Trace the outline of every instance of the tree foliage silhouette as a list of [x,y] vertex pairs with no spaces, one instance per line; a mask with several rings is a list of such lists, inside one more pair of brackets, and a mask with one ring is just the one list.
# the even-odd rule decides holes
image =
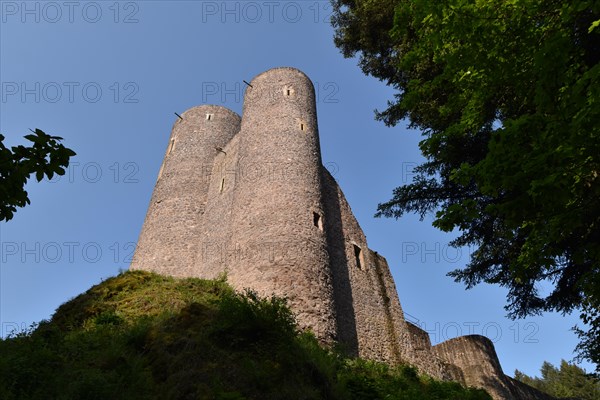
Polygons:
[[[552,310],[564,313],[580,310],[583,321],[597,326],[600,294],[600,0],[557,1],[553,0],[489,1],[447,0],[333,0],[334,10],[335,43],[347,58],[359,55],[359,65],[365,74],[375,76],[398,91],[385,110],[376,112],[376,118],[391,126],[407,119],[410,127],[422,130],[421,152],[427,160],[416,168],[413,182],[395,189],[390,200],[379,205],[377,216],[396,217],[412,212],[422,216],[435,212],[434,226],[444,231],[461,231],[453,245],[475,247],[468,265],[449,274],[470,288],[484,281],[509,288],[506,309],[513,318]],[[600,330],[582,330],[581,355],[599,364]]]
[[23,207],[31,202],[25,189],[25,184],[33,173],[39,183],[45,176],[51,179],[55,174],[63,175],[71,157],[76,155],[75,152],[61,144],[62,137],[48,135],[40,129],[36,129],[33,133],[24,137],[33,144],[28,147],[22,145],[14,146],[9,149],[3,144],[5,137],[0,134],[0,221],[7,221],[12,219],[18,207]]
[[548,362],[544,362],[541,368],[541,377],[531,377],[517,370],[515,372],[515,379],[520,381],[558,398],[577,398],[583,400],[600,400],[600,382],[597,378],[587,373],[582,369],[563,360],[561,360],[560,369]]

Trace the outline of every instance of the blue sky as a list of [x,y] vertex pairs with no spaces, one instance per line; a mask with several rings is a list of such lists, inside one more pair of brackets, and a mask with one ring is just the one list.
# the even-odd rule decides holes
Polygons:
[[[27,185],[32,205],[18,211],[13,221],[0,224],[0,321],[1,335],[49,317],[59,305],[104,279],[128,268],[177,112],[205,103],[223,105],[241,114],[244,85],[256,75],[272,67],[291,66],[302,70],[315,82],[323,162],[340,183],[372,249],[387,257],[407,319],[430,332],[433,344],[461,334],[484,334],[494,341],[505,373],[512,375],[515,369],[536,375],[543,361],[571,360],[577,339],[569,329],[579,321],[575,316],[546,315],[514,321],[505,318],[505,289],[484,284],[468,291],[445,274],[468,263],[469,249],[451,249],[447,243],[454,237],[431,228],[431,219],[420,222],[415,215],[396,220],[372,218],[378,203],[390,199],[392,188],[411,181],[411,169],[422,161],[417,146],[421,135],[402,126],[388,128],[374,120],[373,109],[383,109],[394,92],[378,80],[363,75],[354,59],[344,59],[333,44],[333,30],[328,21],[331,11],[328,1],[125,1],[72,2],[0,1],[0,130],[9,145],[22,144],[31,127],[64,137],[64,144],[78,152],[64,177]],[[591,364],[581,364],[591,372]]]

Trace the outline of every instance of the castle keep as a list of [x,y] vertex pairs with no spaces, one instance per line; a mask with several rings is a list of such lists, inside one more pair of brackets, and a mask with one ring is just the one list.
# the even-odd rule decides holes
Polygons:
[[385,258],[369,249],[364,235],[336,181],[322,165],[313,84],[305,74],[295,68],[276,68],[255,76],[246,89],[242,117],[222,106],[204,105],[189,109],[175,122],[130,269],[141,269],[178,277],[216,278],[225,272],[229,283],[238,289],[251,288],[261,295],[287,297],[301,327],[311,329],[322,342],[338,342],[352,355],[396,364],[402,362],[414,365],[421,371],[440,379],[459,381],[466,385],[486,388],[495,399],[544,399],[541,394],[503,374],[492,343],[485,337],[474,335],[458,337],[432,347],[427,332],[405,321],[393,279]]

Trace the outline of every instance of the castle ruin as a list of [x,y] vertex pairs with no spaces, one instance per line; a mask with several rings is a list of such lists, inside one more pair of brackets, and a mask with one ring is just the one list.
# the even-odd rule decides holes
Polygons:
[[432,346],[427,332],[405,320],[394,282],[385,258],[369,249],[366,238],[336,181],[322,165],[317,120],[314,87],[309,78],[299,70],[285,67],[272,69],[256,76],[247,86],[242,117],[222,106],[202,105],[189,109],[175,122],[134,256],[131,267],[177,277],[217,278],[225,272],[229,283],[237,289],[249,288],[261,295],[286,297],[302,328],[310,328],[323,343],[340,343],[350,355],[396,364],[407,363],[438,379],[457,381],[465,385],[484,388],[496,399],[547,399],[551,398],[503,374],[491,340],[479,335],[463,336]]

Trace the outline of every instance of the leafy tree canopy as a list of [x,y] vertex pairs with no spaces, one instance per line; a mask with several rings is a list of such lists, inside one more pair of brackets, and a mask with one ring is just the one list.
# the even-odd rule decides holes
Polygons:
[[[334,0],[335,43],[347,58],[358,55],[361,69],[398,90],[386,109],[375,114],[390,127],[405,119],[424,135],[419,148],[427,160],[416,168],[413,183],[396,188],[391,199],[379,205],[377,215],[398,218],[411,211],[423,216],[435,211],[434,226],[444,231],[460,230],[460,236],[451,243],[456,246],[470,246],[475,249],[468,265],[449,274],[469,288],[483,281],[508,287],[507,310],[512,318],[553,310],[565,313],[580,309],[585,322],[598,324],[600,289],[600,0],[559,0]],[[583,335],[582,356],[600,362],[600,329],[579,332]]]
[[541,378],[537,377],[530,377],[516,369],[515,374],[515,379],[546,393],[558,398],[575,398],[583,400],[600,400],[600,381],[596,378],[588,374],[582,369],[563,360],[561,360],[560,369],[548,362],[544,362],[541,368]]
[[24,137],[33,144],[29,147],[21,145],[14,146],[9,149],[3,143],[5,137],[0,134],[0,221],[7,221],[12,219],[18,207],[23,207],[30,203],[25,185],[31,174],[35,174],[38,183],[45,176],[52,178],[54,174],[63,175],[71,157],[77,154],[60,143],[61,137],[47,135],[41,130],[37,129],[33,133]]

